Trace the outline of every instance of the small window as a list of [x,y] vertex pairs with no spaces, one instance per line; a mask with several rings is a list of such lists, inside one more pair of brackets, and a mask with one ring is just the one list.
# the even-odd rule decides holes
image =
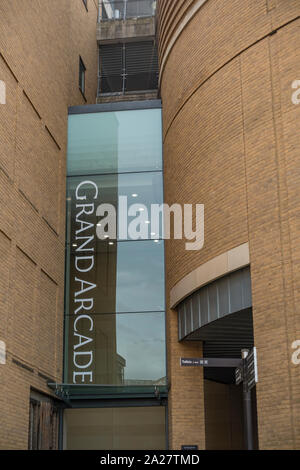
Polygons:
[[87,11],[88,11],[88,0],[83,0],[83,2]]
[[80,56],[79,61],[79,88],[84,95],[85,93],[85,76],[86,68]]

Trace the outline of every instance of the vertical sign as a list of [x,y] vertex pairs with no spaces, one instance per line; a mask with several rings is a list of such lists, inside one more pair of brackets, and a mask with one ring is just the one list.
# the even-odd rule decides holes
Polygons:
[[254,347],[250,352],[246,358],[246,375],[245,379],[247,383],[247,387],[249,391],[258,383],[258,377],[257,358],[257,354],[256,347]]
[[69,303],[70,307],[69,318],[69,344],[73,349],[69,348],[69,373],[71,369],[71,383],[94,383],[95,359],[95,337],[94,333],[95,329],[93,312],[94,314],[95,297],[97,286],[94,273],[95,267],[95,251],[96,240],[95,219],[96,203],[99,193],[97,184],[91,180],[77,181],[71,198],[71,236],[70,240],[71,244],[70,250],[71,254],[70,259],[70,296]]

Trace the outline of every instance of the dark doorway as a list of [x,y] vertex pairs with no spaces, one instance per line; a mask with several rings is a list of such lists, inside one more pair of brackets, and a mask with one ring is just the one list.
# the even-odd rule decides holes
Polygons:
[[[207,359],[242,359],[242,350],[252,351],[255,345],[253,327],[250,266],[236,270],[202,287],[183,300],[177,307],[179,324],[179,341],[201,341],[203,346],[203,357]],[[206,448],[212,450],[258,448],[256,398],[255,387],[251,392],[251,398],[252,404],[250,412],[252,419],[247,422],[252,422],[253,435],[251,441],[251,430],[248,426],[247,445],[245,440],[244,419],[243,385],[236,386],[235,367],[214,367],[206,366],[204,370],[204,387],[206,434]],[[247,394],[245,390],[245,399]]]
[[30,450],[58,450],[59,420],[60,409],[56,402],[51,398],[45,395],[32,391],[30,396],[29,419],[28,448]]
[[[206,450],[245,450],[244,424],[243,413],[243,386],[227,383],[223,383],[210,380],[204,380],[205,408],[205,423],[206,445]],[[252,411],[253,433],[254,449],[258,449],[257,421],[256,400],[256,394],[254,388],[251,393],[252,397]]]

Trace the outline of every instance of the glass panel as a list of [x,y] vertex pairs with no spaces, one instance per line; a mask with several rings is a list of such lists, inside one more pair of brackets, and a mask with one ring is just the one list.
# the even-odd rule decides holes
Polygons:
[[[95,252],[90,256],[83,255],[88,259],[81,258],[73,246],[69,247],[70,255],[69,274],[70,272],[69,294],[70,314],[78,308],[79,299],[86,298],[93,298],[93,304],[92,313],[100,313],[162,311],[165,309],[164,288],[164,246],[162,241],[155,242],[151,241],[119,242],[112,245],[105,241],[97,241],[95,245]],[[92,286],[85,296],[83,289]],[[88,272],[78,272],[78,267],[83,271],[87,271],[92,266]]]
[[107,173],[135,172],[140,171],[162,170],[162,121],[160,109],[142,110],[95,113],[69,116],[68,147],[68,176]]
[[[67,195],[69,219],[71,223],[71,229],[67,236],[67,243],[76,243],[76,236],[75,232],[78,228],[78,221],[76,224],[76,217],[83,207],[76,207],[76,204],[93,204],[93,206],[86,207],[86,211],[90,214],[83,213],[78,219],[87,221],[95,225],[101,222],[101,217],[96,216],[97,209],[100,204],[113,204],[117,217],[120,210],[122,216],[127,213],[127,220],[124,216],[125,231],[122,229],[121,239],[125,239],[132,238],[127,229],[133,220],[142,215],[141,225],[137,227],[141,239],[162,238],[162,220],[160,220],[159,229],[156,233],[151,232],[151,227],[149,223],[151,219],[151,204],[157,204],[161,205],[163,202],[163,190],[162,173],[158,172],[151,172],[147,173],[140,173],[113,175],[100,175],[89,177],[72,177],[68,178],[68,186]],[[77,187],[88,179],[98,188],[99,194],[96,200],[94,199],[95,195],[95,187],[90,183],[81,185],[80,194],[85,197],[84,201],[76,201],[76,189]],[[126,202],[121,201],[122,206],[119,205],[120,197],[127,197]],[[128,216],[130,208],[134,209],[134,216]],[[131,207],[135,204],[135,208]],[[121,228],[119,223],[118,228]],[[119,239],[119,233],[117,235]]]
[[126,17],[128,18],[135,17],[150,17],[154,15],[155,9],[155,1],[151,0],[129,0],[127,3],[126,13]]
[[[166,385],[165,347],[164,244],[158,229],[154,235],[151,229],[151,204],[163,204],[161,109],[95,113],[69,116],[67,216],[66,295],[66,329],[65,382],[85,386],[98,384],[103,387],[116,386],[125,390],[131,386],[153,386]],[[116,231],[105,240],[98,238],[99,231],[107,232],[106,210],[99,214],[100,204],[109,204],[116,216]],[[139,215],[140,235],[135,242],[128,230]],[[136,212],[129,217],[128,211],[134,203]]]
[[68,383],[76,383],[116,385],[166,385],[165,344],[165,326],[164,313],[106,314],[100,314],[96,315],[86,312],[75,316],[71,316],[66,319],[69,333],[68,350],[69,363]]
[[118,244],[117,277],[116,308],[118,312],[149,311],[160,311],[164,310],[164,257],[163,242],[154,243],[153,241],[145,242],[142,241],[138,242],[124,242]]
[[113,408],[91,409],[75,409],[65,410],[64,415],[64,425],[65,433],[64,450],[164,450],[166,443],[165,427],[165,407],[137,407],[135,408]]

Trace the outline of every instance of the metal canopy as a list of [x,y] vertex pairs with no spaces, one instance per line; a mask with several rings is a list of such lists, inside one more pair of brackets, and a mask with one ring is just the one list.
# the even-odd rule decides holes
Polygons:
[[84,401],[94,405],[96,402],[98,407],[101,403],[106,406],[110,406],[113,401],[115,406],[118,401],[123,405],[134,400],[140,400],[142,404],[155,399],[159,403],[168,396],[168,390],[167,386],[146,386],[142,385],[130,386],[90,385],[82,384],[48,383],[48,387],[54,391],[57,397],[64,401],[68,406],[73,407],[78,405],[83,406]]
[[197,340],[204,342],[204,357],[216,357],[241,358],[241,349],[251,349],[254,345],[252,315],[252,309],[250,308],[229,315],[213,322],[203,327],[192,333],[186,340],[193,341]]
[[225,276],[203,287],[182,301],[177,308],[178,312],[179,326],[179,342],[183,339],[190,339],[191,334],[215,321],[232,314],[252,307],[250,267],[246,267]]
[[[246,267],[223,277],[198,290],[178,305],[179,341],[203,341],[203,356],[207,358],[241,358],[241,349],[250,349],[254,347],[250,268]],[[234,369],[223,370],[211,368],[205,370],[205,378],[226,383],[234,383]]]

